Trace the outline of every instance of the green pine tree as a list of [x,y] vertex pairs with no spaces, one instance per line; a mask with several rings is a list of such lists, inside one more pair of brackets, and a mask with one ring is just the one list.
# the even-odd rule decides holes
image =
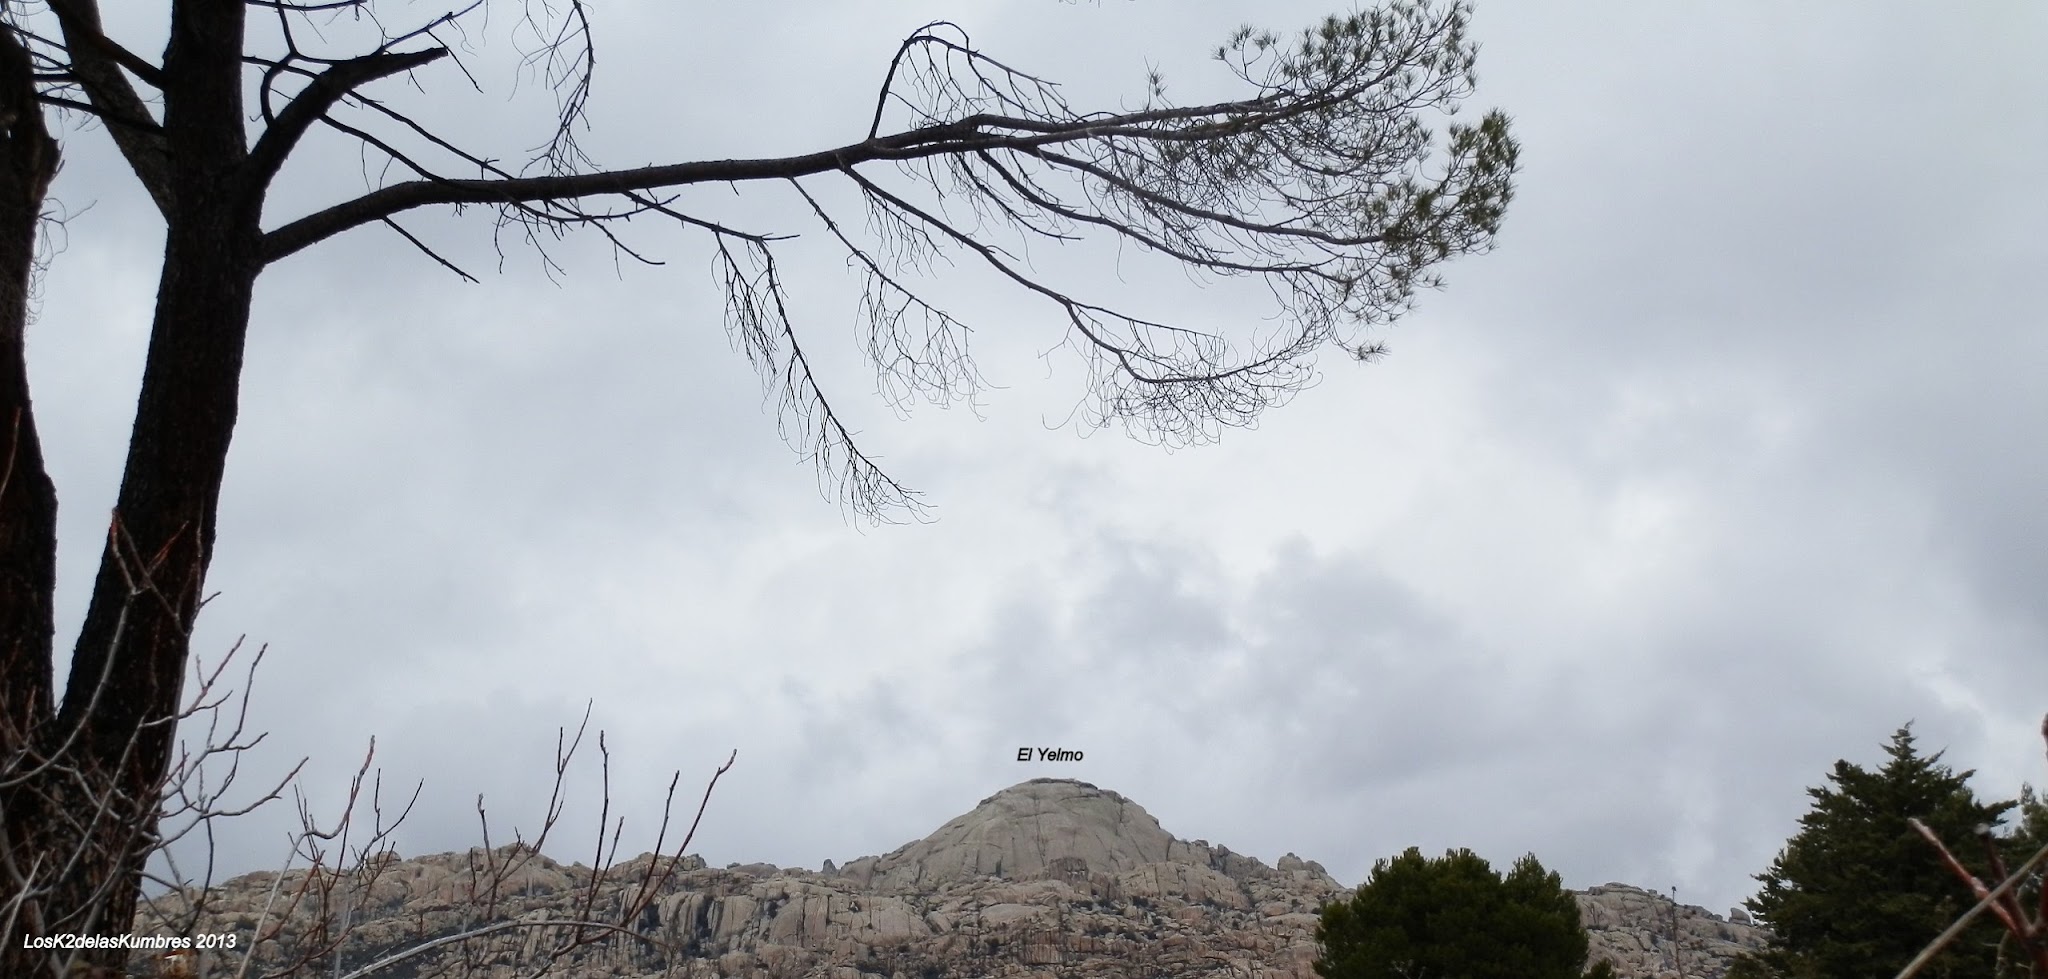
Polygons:
[[[2039,851],[2048,846],[2048,801],[2041,798],[2029,783],[2022,787],[2016,807],[2018,819],[2013,827],[2001,836],[2000,847],[2009,873],[2016,872]],[[2048,917],[2041,902],[2041,889],[2045,873],[2042,866],[2037,866],[2019,887],[2018,903],[2031,922]],[[2009,936],[2002,940],[2000,976],[2032,977],[2026,955]],[[1998,883],[1987,878],[1985,883],[1993,885]]]
[[[1920,818],[1980,880],[1988,877],[1985,856],[1974,835],[1978,826],[1996,825],[2018,802],[1980,803],[1966,783],[1975,771],[1956,773],[1940,762],[1942,752],[1923,757],[1916,752],[1910,724],[1893,734],[1886,764],[1875,772],[1839,760],[1828,778],[1832,786],[1807,790],[1814,802],[1795,835],[1759,879],[1763,889],[1745,905],[1774,934],[1766,951],[1741,960],[1729,978],[1780,977],[1791,979],[1863,979],[1893,976],[1976,901],[1947,868],[1931,845],[1909,827],[1908,818]],[[1972,979],[1993,975],[2002,930],[1988,917],[1963,934],[1919,974],[1927,979]]]
[[[1323,979],[1579,979],[1585,969],[1589,945],[1575,896],[1531,854],[1518,859],[1504,878],[1467,848],[1448,852],[1442,858],[1426,859],[1414,847],[1396,858],[1379,861],[1349,902],[1336,902],[1322,910],[1316,937],[1324,949],[1314,968]],[[1611,979],[1612,971],[1604,961],[1586,976]]]

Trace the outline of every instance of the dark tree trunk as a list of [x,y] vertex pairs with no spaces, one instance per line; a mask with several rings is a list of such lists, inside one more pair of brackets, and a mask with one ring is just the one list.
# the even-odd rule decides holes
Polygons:
[[[241,99],[242,0],[184,0],[174,7],[164,67],[164,108],[174,200],[168,212],[165,253],[150,342],[122,483],[56,724],[40,724],[30,750],[57,763],[7,796],[10,831],[28,814],[40,816],[36,834],[10,834],[9,860],[63,860],[79,855],[0,949],[0,976],[35,976],[51,968],[49,954],[24,955],[23,932],[117,934],[131,928],[144,865],[154,843],[160,796],[174,746],[190,639],[212,553],[217,505],[237,410],[238,386],[260,243],[260,182],[248,179]],[[49,714],[49,596],[54,582],[43,551],[54,557],[54,500],[46,478],[6,492],[5,572],[41,601],[39,627],[10,596],[1,624],[7,638],[41,636],[40,675],[6,663],[9,716]],[[0,396],[27,405],[25,381],[16,385],[20,343],[0,371]],[[85,964],[122,970],[127,953],[117,949],[82,953]],[[42,676],[41,689],[15,687],[16,676]],[[7,265],[8,283],[26,282],[27,268]]]
[[52,713],[53,594],[55,582],[56,496],[46,471],[32,409],[25,356],[25,339],[38,228],[45,195],[60,157],[36,101],[28,53],[12,33],[0,34],[0,898],[0,915],[13,911],[15,925],[0,936],[0,975],[33,975],[30,956],[22,949],[22,933],[42,931],[41,904],[27,902],[10,910],[11,896],[27,889],[45,842],[37,830],[47,823],[39,785],[21,780],[36,759],[34,744],[47,732]]
[[20,744],[51,715],[56,496],[45,467],[31,405],[25,350],[28,305],[38,227],[45,196],[59,159],[58,147],[46,131],[30,73],[29,56],[12,32],[0,32],[0,677],[0,724],[0,752]]
[[95,930],[120,932],[130,924],[146,852],[154,839],[155,813],[174,743],[175,726],[165,722],[179,712],[190,638],[213,548],[215,515],[237,408],[238,380],[255,273],[253,227],[234,229],[227,207],[209,214],[187,211],[181,184],[180,213],[200,219],[176,222],[170,234],[149,352],[125,471],[107,544],[79,639],[56,730],[83,732],[76,753],[95,779],[124,801],[91,849],[107,855],[77,886],[92,889],[109,880]]

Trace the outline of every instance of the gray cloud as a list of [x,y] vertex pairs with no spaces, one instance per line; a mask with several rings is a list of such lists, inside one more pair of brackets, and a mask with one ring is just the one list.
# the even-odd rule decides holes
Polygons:
[[[1222,444],[1175,453],[1066,427],[1081,380],[1048,313],[966,271],[933,288],[976,322],[975,351],[994,382],[977,410],[894,412],[875,397],[851,333],[851,279],[786,192],[716,189],[692,200],[754,228],[808,232],[786,258],[812,351],[865,445],[939,504],[937,524],[863,530],[845,523],[789,448],[725,332],[701,242],[651,224],[636,238],[670,264],[615,269],[602,241],[551,245],[571,273],[557,286],[522,247],[499,262],[479,215],[415,226],[485,281],[469,287],[370,228],[283,263],[262,281],[200,650],[269,643],[253,719],[274,736],[257,758],[281,771],[306,754],[315,806],[333,807],[373,734],[389,786],[428,785],[400,843],[409,854],[477,843],[476,794],[491,799],[493,826],[532,828],[546,798],[556,731],[594,703],[630,845],[648,845],[671,770],[689,807],[727,751],[740,750],[694,846],[712,860],[813,865],[893,849],[1010,783],[1043,774],[1081,777],[1134,797],[1172,830],[1272,860],[1291,849],[1351,880],[1403,847],[1472,846],[1499,864],[1532,850],[1577,886],[1622,879],[1718,909],[1745,897],[1835,758],[1869,762],[1904,720],[1994,796],[2043,779],[2036,734],[2045,667],[2042,342],[2031,315],[2048,138],[2020,120],[2048,95],[2048,73],[2024,46],[2045,15],[1859,4],[1714,8],[1493,3],[1478,10],[1482,105],[1514,113],[1528,164],[1497,253],[1449,269],[1449,287],[1389,333],[1393,357],[1365,368],[1332,357],[1320,386]],[[855,4],[812,15],[622,3],[604,7],[593,150],[606,163],[790,152],[859,136],[894,39],[943,10]],[[161,246],[148,203],[123,181],[100,132],[71,134],[58,193],[76,214],[29,341],[38,412],[63,502],[60,622],[75,628],[119,470]],[[1111,105],[1156,61],[1183,98],[1221,90],[1200,55],[1246,14],[1225,4],[1015,2],[953,13],[1007,58],[1071,83],[1075,101]],[[1090,248],[1032,251],[1040,266],[1169,315],[1243,330],[1270,313],[1257,290],[1194,289],[1174,270]],[[441,75],[424,111],[504,153],[526,146],[546,104],[503,101],[507,47],[475,56],[499,86],[480,99]],[[273,218],[323,205],[361,185],[357,159],[324,142],[273,201]],[[233,873],[275,864],[285,829],[275,809],[223,839]],[[595,773],[582,768],[561,856],[583,860]],[[1018,764],[1023,745],[1084,749],[1081,764]],[[1328,11],[1291,2],[1259,11],[1282,28]]]

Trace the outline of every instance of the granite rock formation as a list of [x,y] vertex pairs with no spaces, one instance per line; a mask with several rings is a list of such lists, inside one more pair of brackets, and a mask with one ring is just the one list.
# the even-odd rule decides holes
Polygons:
[[[621,917],[655,858],[646,856],[614,866],[596,892],[595,917],[624,927],[556,961],[550,975],[582,979],[661,976],[682,979],[964,979],[968,977],[1254,977],[1312,979],[1318,908],[1351,895],[1318,864],[1288,853],[1273,867],[1218,845],[1174,838],[1137,804],[1113,792],[1071,780],[1039,779],[1003,790],[925,838],[886,854],[811,871],[756,863],[713,869],[687,856],[637,916]],[[376,862],[288,912],[262,913],[273,893],[297,893],[305,872],[248,875],[210,891],[200,931],[235,933],[243,949],[265,922],[284,921],[283,939],[260,946],[257,963],[276,965],[311,947],[302,939],[320,922],[346,922],[351,937],[340,956],[343,972],[386,955],[496,921],[526,921],[477,940],[450,943],[377,975],[524,975],[569,929],[542,921],[571,917],[590,892],[591,870],[512,848]],[[1716,979],[1740,950],[1761,946],[1763,932],[1625,885],[1611,884],[1578,895],[1597,956],[1614,962],[1623,977]],[[472,895],[478,866],[521,864],[501,888],[492,918],[479,920]],[[175,916],[189,896],[171,895],[159,911]]]
[[1657,979],[1717,979],[1725,973],[1737,955],[1762,948],[1768,936],[1766,930],[1747,921],[1727,920],[1696,905],[1677,905],[1671,898],[1638,887],[1610,882],[1577,893],[1582,921],[1590,936],[1594,955],[1615,964],[1618,976]]

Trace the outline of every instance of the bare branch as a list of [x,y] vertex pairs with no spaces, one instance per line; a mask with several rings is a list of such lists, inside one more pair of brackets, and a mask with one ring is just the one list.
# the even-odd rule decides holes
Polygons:
[[[422,207],[483,204],[499,211],[499,230],[518,225],[554,274],[544,241],[574,227],[597,227],[621,254],[651,262],[605,226],[651,210],[714,233],[718,273],[728,292],[728,320],[757,368],[780,376],[782,410],[795,413],[795,442],[825,469],[850,479],[842,496],[868,517],[907,498],[852,442],[803,358],[765,236],[740,234],[649,194],[704,185],[839,174],[866,200],[885,255],[851,238],[802,185],[797,190],[867,281],[862,300],[870,356],[893,403],[919,394],[938,402],[973,397],[981,382],[965,352],[963,323],[920,299],[901,272],[951,248],[965,249],[1014,284],[1051,301],[1065,316],[1070,344],[1088,360],[1089,422],[1120,420],[1135,434],[1172,443],[1209,440],[1219,426],[1245,425],[1314,379],[1310,357],[1327,343],[1369,360],[1385,349],[1354,334],[1404,313],[1417,290],[1438,285],[1433,266],[1489,247],[1511,195],[1517,149],[1505,116],[1492,112],[1477,126],[1451,125],[1440,170],[1421,172],[1437,143],[1415,113],[1451,107],[1471,90],[1474,49],[1464,36],[1468,8],[1456,0],[1440,11],[1418,2],[1326,21],[1289,45],[1273,35],[1241,30],[1216,55],[1251,90],[1241,99],[1172,105],[1156,75],[1142,105],[1119,112],[1077,112],[1051,83],[987,56],[953,23],[932,22],[903,40],[888,64],[864,140],[809,154],[578,172],[571,130],[589,86],[588,23],[578,2],[551,32],[532,25],[551,84],[566,87],[555,134],[541,158],[546,174],[515,173],[458,148],[376,101],[351,94],[347,101],[384,115],[479,172],[457,179],[364,130],[328,121],[417,175],[279,226],[264,235],[260,259],[272,263],[347,229]],[[1236,357],[1220,331],[1177,325],[1077,299],[983,233],[986,225],[1005,226],[1029,241],[1071,241],[1079,229],[1108,232],[1178,264],[1193,276],[1259,276],[1279,306],[1278,328]],[[867,168],[889,162],[938,195],[936,208],[881,185]],[[965,201],[982,224],[958,225],[945,214],[946,201]],[[890,113],[907,109],[906,128],[883,135]],[[609,195],[630,206],[602,210],[584,202]]]
[[[105,37],[96,0],[48,0],[51,10],[57,14],[72,61],[70,68],[88,94],[91,104],[110,119],[150,120],[154,117],[120,70],[125,61],[114,52],[123,50]],[[173,196],[166,145],[161,135],[139,125],[109,125],[108,133],[162,213],[170,215]]]
[[464,280],[474,284],[480,282],[477,278],[459,267],[433,250],[413,234],[393,220],[386,218],[383,222],[403,237],[417,249],[439,264],[453,272]]
[[[989,116],[938,125],[813,153],[781,158],[696,162],[564,176],[402,182],[288,223],[265,235],[264,260],[272,263],[342,231],[414,208],[433,205],[527,203],[705,184],[800,178],[877,161],[900,161],[986,150],[1034,150],[1051,145],[1116,136],[1142,135],[1144,131],[1122,123],[1122,116],[1106,122],[1071,122],[1059,125],[1029,123],[1024,134],[1008,136],[999,130],[1018,121]],[[1288,232],[1341,245],[1373,243],[1371,238],[1352,239],[1299,229]],[[1210,107],[1218,112],[1253,111],[1257,101]],[[1159,138],[1190,141],[1203,136],[1168,132]]]
[[351,91],[371,81],[412,70],[440,59],[449,53],[444,47],[425,51],[404,53],[379,53],[338,63],[322,72],[290,102],[258,140],[246,164],[257,188],[266,186],[310,126]]
[[[2001,913],[1997,902],[2041,866],[2048,863],[2048,846],[2044,846],[2022,865],[2020,869],[1994,887],[1986,888],[1965,870],[1964,874],[1975,885],[1972,889],[1977,895],[1978,901],[1901,970],[1895,979],[1910,979],[1938,954],[1964,932],[1978,915],[1990,909],[1995,915]],[[1939,840],[1917,820],[1910,821],[1916,830],[1940,847]],[[2048,735],[2048,725],[2044,725],[2044,735]],[[1946,847],[1940,848],[1946,856]]]

